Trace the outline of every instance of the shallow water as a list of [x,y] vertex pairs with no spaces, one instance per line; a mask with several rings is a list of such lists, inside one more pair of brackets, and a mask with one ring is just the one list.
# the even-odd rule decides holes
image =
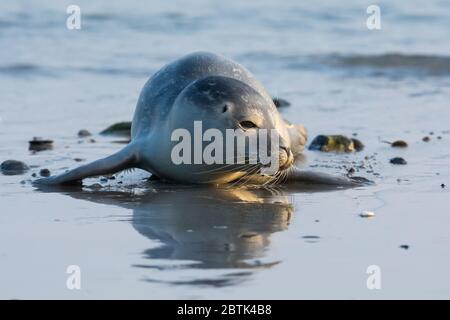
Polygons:
[[[450,298],[449,216],[450,160],[450,12],[446,1],[381,1],[382,31],[367,31],[365,11],[370,2],[348,1],[343,5],[329,1],[307,4],[246,1],[211,2],[198,0],[188,7],[174,1],[145,6],[137,1],[96,3],[77,1],[82,10],[82,30],[70,31],[65,26],[67,2],[37,1],[1,2],[0,7],[0,46],[8,50],[0,50],[0,160],[17,159],[35,167],[22,176],[0,176],[0,298],[413,298]],[[94,135],[95,143],[76,137],[80,128],[97,133],[114,122],[130,120],[139,93],[147,78],[163,65],[187,53],[201,49],[221,53],[244,64],[264,83],[271,94],[287,99],[292,105],[280,111],[291,122],[305,123],[311,138],[318,134],[355,134],[367,145],[362,153],[343,155],[306,152],[303,167],[338,174],[364,162],[365,168],[356,173],[374,180],[377,185],[352,189],[284,188],[273,190],[234,190],[165,185],[143,181],[149,174],[136,170],[105,183],[96,178],[87,180],[84,188],[40,191],[31,186],[31,174],[47,167],[54,173],[83,163],[108,155],[124,146],[113,142],[119,139]],[[34,135],[55,140],[54,149],[31,154],[27,143]],[[81,290],[66,289],[66,267],[75,264],[81,267]],[[382,290],[369,290],[366,285],[368,265],[380,266]],[[403,139],[410,143],[407,149],[395,149],[380,141]],[[406,166],[391,166],[388,159],[399,155],[409,162]],[[377,214],[372,220],[358,216],[365,209]],[[432,138],[428,143],[421,141],[426,134]]]

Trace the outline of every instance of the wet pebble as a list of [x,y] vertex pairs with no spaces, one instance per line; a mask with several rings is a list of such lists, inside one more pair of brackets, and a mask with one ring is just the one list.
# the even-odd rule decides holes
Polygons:
[[364,148],[364,144],[359,140],[354,138],[352,139],[355,151],[357,151],[358,152],[363,150]]
[[286,100],[281,98],[275,97],[272,98],[272,99],[274,103],[277,108],[282,107],[286,107],[292,105]]
[[407,163],[408,162],[404,159],[400,157],[397,157],[390,159],[390,163],[392,164],[399,165],[406,165]]
[[30,141],[29,142],[29,150],[32,151],[40,151],[49,150],[53,148],[53,140],[43,139],[39,137],[32,137],[34,138]]
[[85,160],[86,159],[78,158],[74,158],[74,161],[79,162],[81,162]]
[[366,218],[370,218],[375,217],[375,213],[371,211],[362,211],[364,212],[360,213],[360,217]]
[[100,134],[105,135],[109,135],[126,136],[130,136],[131,134],[131,122],[120,122],[112,125],[100,132]]
[[5,175],[19,175],[24,173],[29,170],[29,167],[23,162],[16,160],[7,160],[3,162],[2,162],[0,166],[1,172]]
[[399,246],[401,249],[408,250],[410,246],[406,244],[401,245]]
[[89,131],[85,129],[81,129],[80,131],[79,129],[78,136],[78,137],[82,138],[87,137],[92,135]]
[[45,177],[49,177],[51,174],[49,169],[45,168],[43,169],[41,169],[39,173],[41,175],[39,176]]
[[426,136],[422,138],[422,141],[427,142],[429,142],[431,140],[430,137]]
[[391,145],[392,147],[403,148],[407,147],[408,145],[406,141],[401,140],[397,140],[391,143]]
[[441,188],[445,188],[446,186],[443,182],[441,185]]

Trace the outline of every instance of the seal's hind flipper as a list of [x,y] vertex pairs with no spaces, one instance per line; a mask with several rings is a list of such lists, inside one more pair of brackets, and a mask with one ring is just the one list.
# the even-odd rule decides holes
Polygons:
[[78,183],[84,178],[115,173],[136,166],[136,153],[133,145],[129,143],[125,148],[110,156],[79,167],[59,175],[36,180],[34,183],[38,185],[54,185],[74,183]]
[[317,184],[335,186],[350,187],[354,187],[374,184],[373,182],[363,177],[356,177],[338,176],[320,172],[303,171],[299,169],[295,167],[289,171],[286,183],[296,183]]

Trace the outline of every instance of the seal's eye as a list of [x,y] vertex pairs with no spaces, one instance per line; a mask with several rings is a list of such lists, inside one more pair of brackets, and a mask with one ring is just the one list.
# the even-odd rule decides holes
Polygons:
[[244,129],[246,129],[257,128],[256,124],[255,124],[251,121],[244,120],[246,121],[240,121],[240,126]]
[[227,110],[228,112],[228,106],[226,103],[223,107],[222,111],[224,114]]

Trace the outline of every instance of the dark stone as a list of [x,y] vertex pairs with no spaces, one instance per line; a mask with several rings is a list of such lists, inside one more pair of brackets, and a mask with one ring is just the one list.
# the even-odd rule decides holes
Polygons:
[[397,157],[390,159],[390,163],[392,164],[399,165],[406,165],[407,163],[408,162],[404,159],[400,157]]
[[34,137],[33,140],[29,141],[29,150],[32,151],[40,151],[49,150],[53,148],[53,140],[49,140],[43,139],[39,137]]
[[364,144],[360,140],[353,138],[351,139],[345,136],[341,135],[318,135],[312,141],[308,148],[310,150],[316,150],[324,152],[347,152],[347,153],[355,151],[360,151],[364,149]]
[[357,151],[358,152],[363,150],[364,148],[364,144],[359,140],[354,138],[352,139],[355,151]]
[[87,137],[92,135],[89,131],[85,129],[81,129],[78,133],[78,137],[82,138]]
[[430,137],[426,136],[422,138],[422,141],[427,142],[429,142],[431,140]]
[[1,172],[5,175],[19,175],[24,173],[29,170],[29,167],[23,162],[15,160],[7,160],[3,162],[2,162],[0,166]]
[[319,135],[315,137],[308,148],[310,150],[315,150],[322,151],[322,148],[328,144],[328,137],[324,135]]
[[408,146],[407,142],[406,142],[402,140],[398,140],[391,143],[392,148],[393,147],[403,148],[408,147]]
[[43,168],[45,169],[41,169],[39,173],[42,177],[49,177],[51,174],[49,169]]
[[286,100],[281,98],[275,97],[272,98],[272,99],[274,103],[277,108],[290,106],[292,104]]
[[120,122],[112,125],[100,132],[100,134],[105,135],[128,136],[127,137],[131,136],[131,122]]

